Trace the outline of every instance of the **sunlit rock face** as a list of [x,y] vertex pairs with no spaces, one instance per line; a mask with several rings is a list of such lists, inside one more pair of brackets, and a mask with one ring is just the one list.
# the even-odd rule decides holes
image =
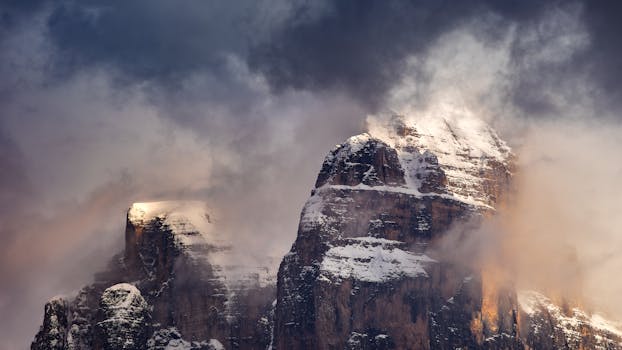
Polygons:
[[224,348],[247,349],[266,348],[271,341],[272,323],[272,306],[275,296],[275,277],[268,266],[246,265],[236,259],[247,247],[235,247],[219,230],[205,204],[201,202],[176,201],[168,202],[136,203],[128,211],[126,231],[126,247],[124,252],[114,258],[106,271],[97,274],[95,283],[82,289],[74,299],[48,303],[42,329],[32,346],[33,349],[216,349]]

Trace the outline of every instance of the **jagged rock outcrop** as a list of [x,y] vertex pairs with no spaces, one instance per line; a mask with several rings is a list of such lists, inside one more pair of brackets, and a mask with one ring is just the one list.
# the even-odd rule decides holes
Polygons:
[[97,323],[95,329],[96,334],[94,347],[109,350],[127,350],[139,348],[145,344],[150,326],[150,310],[149,306],[145,301],[140,292],[135,286],[125,283],[120,283],[108,288],[102,293],[99,310],[102,320]]
[[67,302],[63,297],[57,297],[49,300],[45,305],[44,318],[43,324],[36,336],[33,344],[33,348],[55,350],[62,350],[67,348],[68,319],[67,314],[68,307]]
[[272,311],[275,294],[274,278],[267,267],[248,266],[238,260],[236,254],[242,254],[219,232],[203,202],[154,202],[134,204],[128,213],[126,231],[126,247],[124,252],[113,259],[106,271],[97,274],[95,283],[84,288],[72,300],[54,299],[47,304],[42,328],[32,345],[31,349],[162,349],[167,348],[196,349],[250,349],[265,348],[270,344],[272,333]]

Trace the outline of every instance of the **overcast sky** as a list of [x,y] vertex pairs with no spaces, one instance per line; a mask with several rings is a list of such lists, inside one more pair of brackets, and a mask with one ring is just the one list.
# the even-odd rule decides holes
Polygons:
[[[596,132],[577,137],[588,150],[572,143],[551,153],[558,156],[575,146],[584,165],[604,146],[610,151],[602,161],[619,162],[622,91],[622,4],[616,1],[450,1],[335,1],[273,0],[255,1],[157,0],[69,1],[5,0],[0,3],[0,273],[0,348],[25,349],[41,323],[44,302],[54,294],[70,293],[89,281],[121,247],[126,208],[133,202],[160,199],[204,199],[217,209],[228,230],[256,246],[256,254],[281,258],[294,240],[300,210],[310,191],[326,152],[349,136],[364,131],[367,115],[431,108],[441,101],[465,105],[496,126],[517,149],[534,137],[533,130],[557,130],[572,123]],[[619,168],[613,168],[605,181],[617,182]],[[609,211],[617,201],[603,200]],[[596,142],[606,136],[607,145]],[[541,148],[546,137],[536,141]]]

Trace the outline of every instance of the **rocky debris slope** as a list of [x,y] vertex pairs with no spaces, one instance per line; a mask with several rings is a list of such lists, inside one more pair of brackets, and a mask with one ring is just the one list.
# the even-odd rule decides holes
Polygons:
[[271,312],[275,293],[274,274],[266,267],[247,266],[239,262],[236,257],[243,253],[244,247],[235,247],[219,231],[203,202],[168,202],[136,203],[128,210],[125,251],[112,260],[108,269],[96,275],[96,282],[82,289],[74,299],[55,298],[46,305],[44,322],[32,345],[31,349],[222,349],[249,349],[266,348],[271,341],[272,323]]

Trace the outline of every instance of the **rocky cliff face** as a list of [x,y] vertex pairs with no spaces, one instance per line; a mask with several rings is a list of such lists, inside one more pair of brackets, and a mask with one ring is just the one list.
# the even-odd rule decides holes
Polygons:
[[54,298],[45,307],[44,322],[32,345],[32,349],[468,349],[622,349],[622,328],[595,315],[567,306],[561,307],[534,291],[516,292],[511,284],[502,285],[490,279],[490,272],[464,266],[435,253],[437,244],[457,226],[467,223],[472,226],[492,214],[511,183],[512,153],[492,129],[476,119],[420,119],[414,124],[398,116],[370,132],[352,137],[331,151],[325,159],[310,197],[303,208],[296,240],[280,264],[278,278],[265,269],[239,264],[240,248],[234,247],[219,231],[204,204],[195,202],[135,203],[128,213],[125,251],[111,261],[110,267],[72,299]]
[[200,202],[135,203],[128,212],[125,252],[111,260],[109,269],[96,275],[96,282],[82,289],[74,299],[55,298],[46,305],[44,323],[32,345],[32,349],[201,349],[249,349],[266,348],[271,341],[272,321],[271,313],[275,294],[274,279],[267,268],[242,265],[236,259],[236,249],[218,232],[218,225],[213,223],[205,204]]
[[[434,254],[435,245],[455,225],[476,223],[494,212],[494,208],[508,188],[511,177],[512,157],[510,150],[494,131],[478,120],[419,119],[416,124],[397,117],[369,133],[352,137],[329,153],[324,162],[313,191],[302,212],[297,239],[279,268],[274,334],[276,349],[525,349],[593,348],[602,345],[606,348],[620,348],[618,329],[608,334],[588,322],[573,328],[574,340],[565,337],[569,332],[563,317],[552,318],[547,307],[525,309],[524,297],[518,298],[512,286],[492,285],[486,272],[455,264]],[[560,333],[556,342],[546,337]]]
[[427,254],[429,247],[455,224],[476,218],[490,210],[510,180],[510,149],[484,124],[460,128],[442,120],[427,120],[427,124],[409,125],[402,119],[396,117],[383,130],[383,134],[364,134],[352,137],[331,151],[324,162],[312,195],[303,210],[297,239],[279,269],[275,332],[276,347],[280,349],[413,348],[423,349],[484,346],[484,340],[498,334],[516,335],[514,303],[508,301],[502,317],[488,321],[486,330],[476,324],[483,323],[481,305],[481,279],[476,272],[435,260]]

